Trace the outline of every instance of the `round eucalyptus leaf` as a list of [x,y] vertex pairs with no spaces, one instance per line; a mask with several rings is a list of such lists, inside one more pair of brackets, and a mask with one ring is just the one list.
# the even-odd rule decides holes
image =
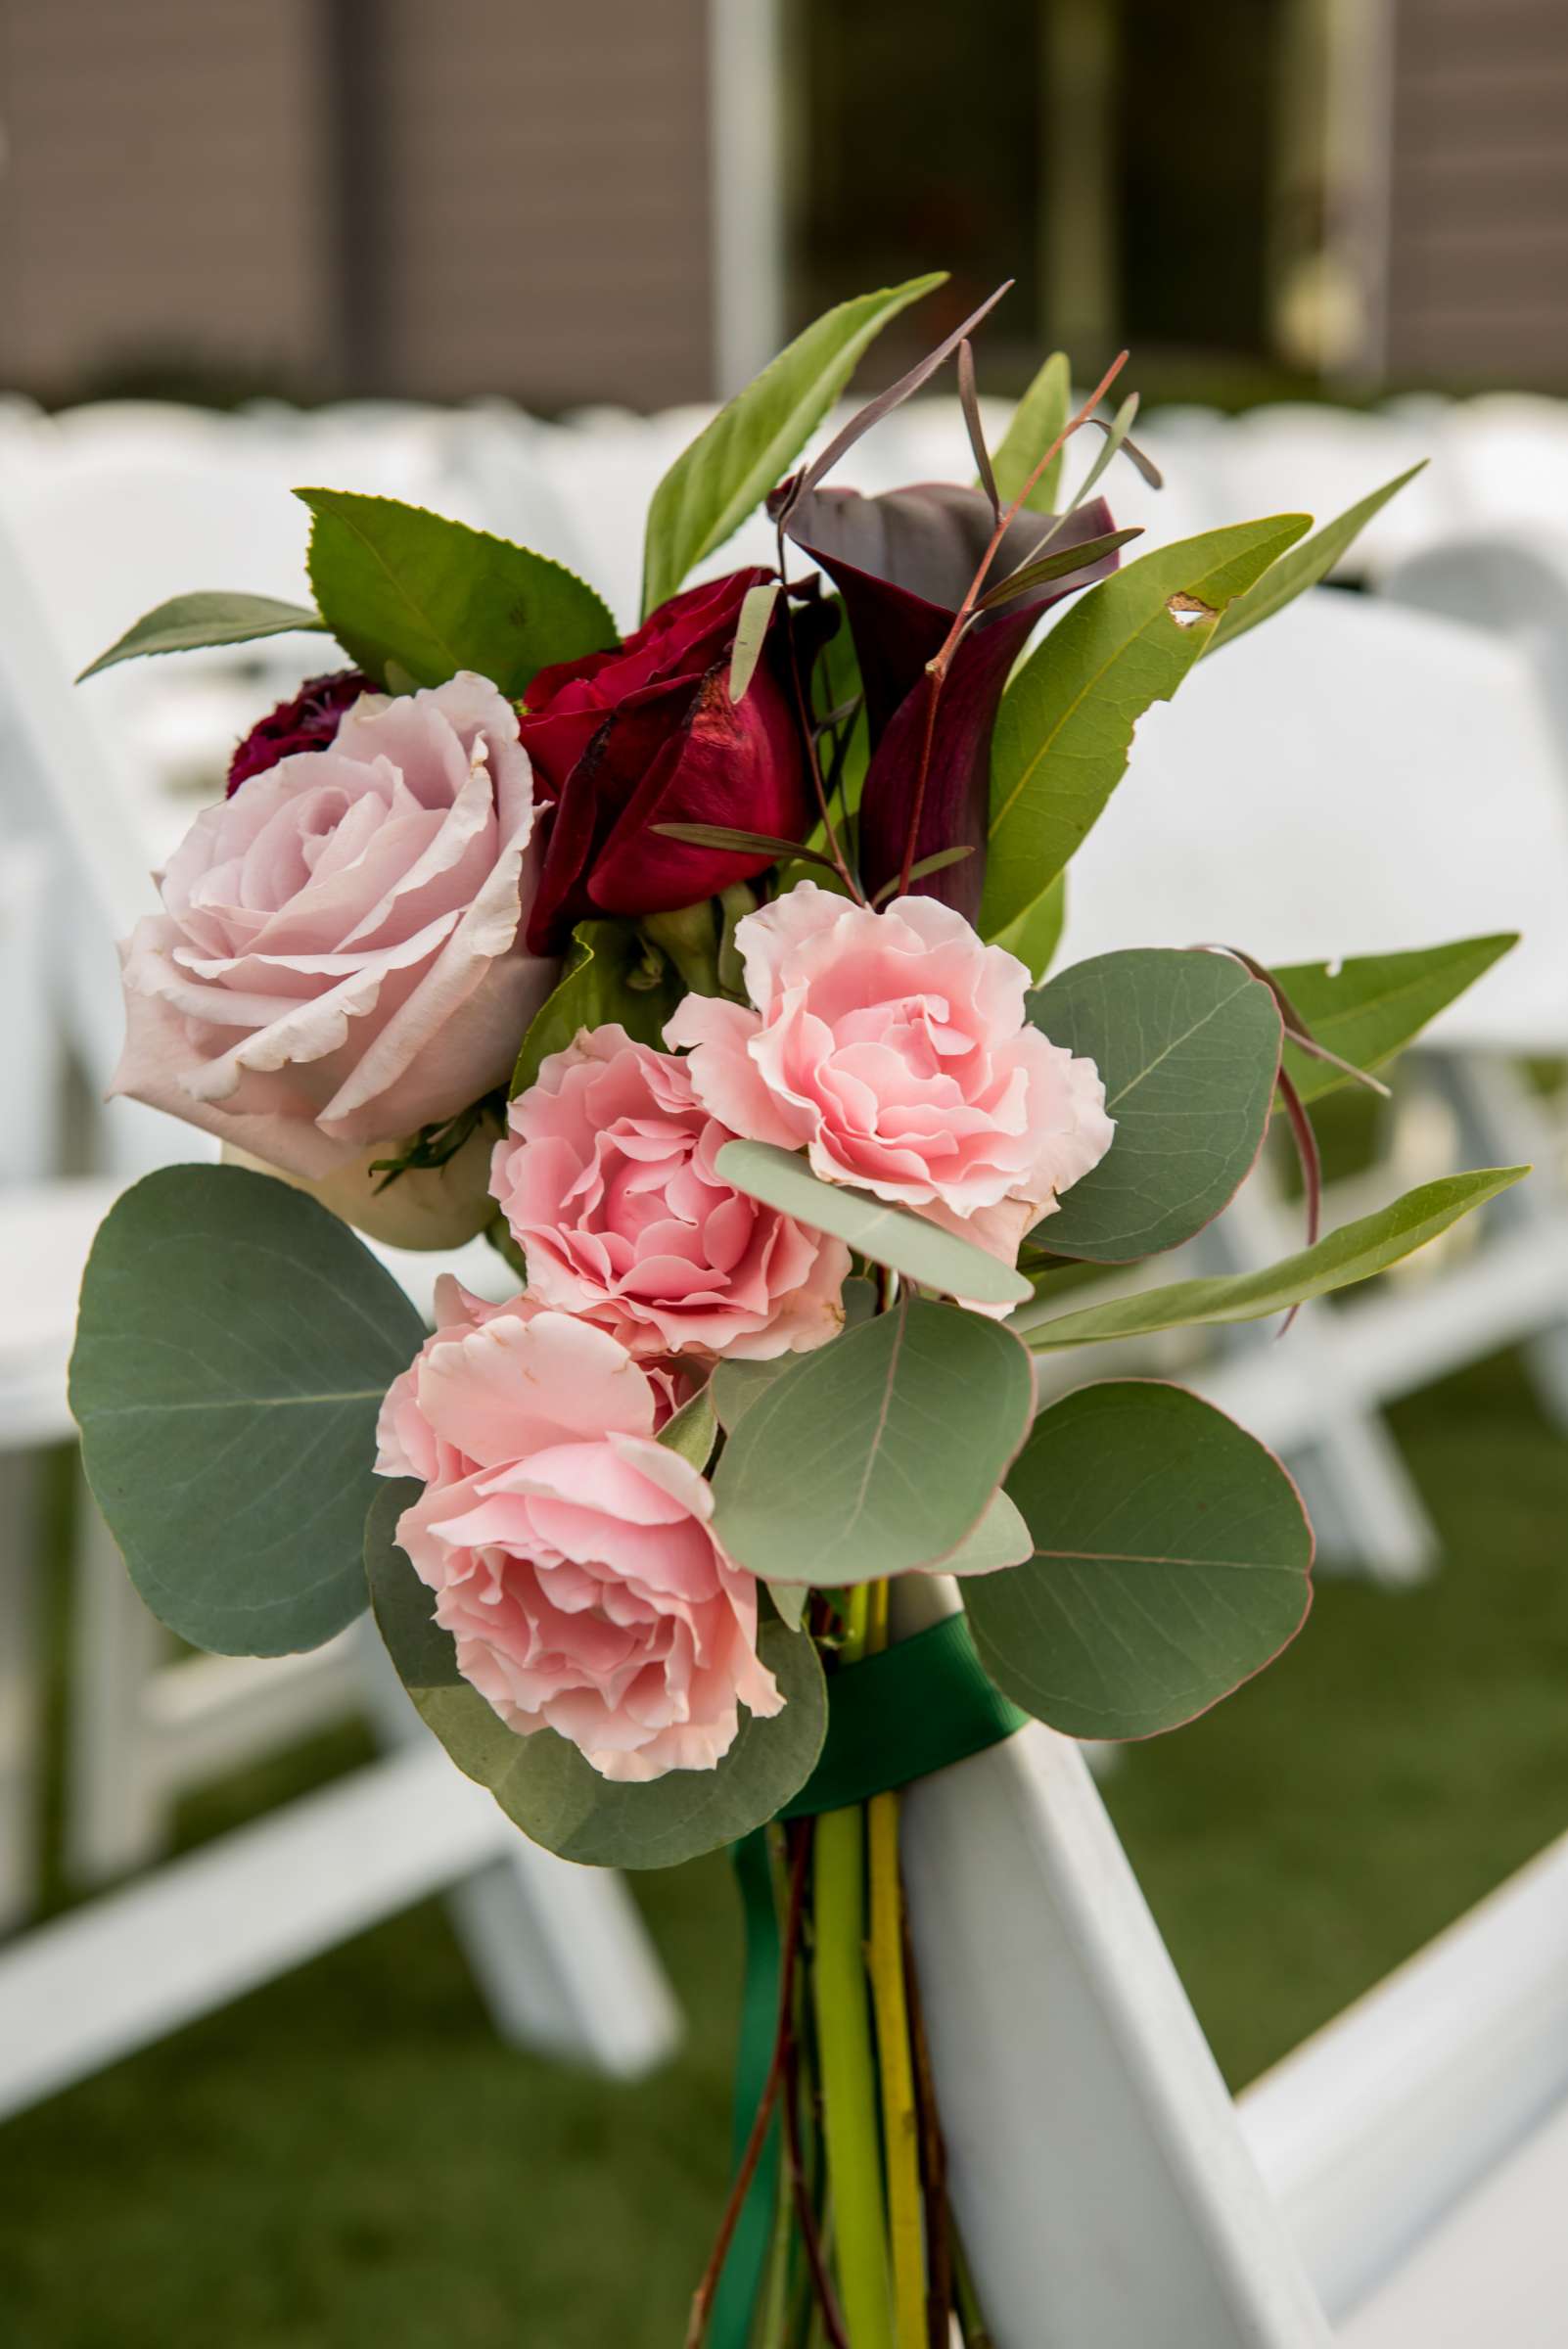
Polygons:
[[395,1521],[422,1490],[416,1482],[401,1480],[382,1487],[365,1524],[365,1562],[376,1619],[395,1668],[422,1717],[463,1773],[488,1788],[508,1817],[534,1842],[574,1863],[636,1869],[673,1865],[732,1842],[770,1820],[810,1775],[822,1748],[826,1725],[826,1685],[812,1641],[772,1619],[761,1623],[758,1648],[787,1701],[770,1720],[744,1714],[735,1743],[712,1771],[674,1771],[645,1784],[617,1783],[602,1777],[573,1744],[547,1728],[523,1736],[511,1730],[458,1672],[453,1637],[435,1621],[434,1598],[394,1542]]
[[1201,951],[1138,949],[1105,954],[1066,969],[1029,997],[1032,1022],[1053,1042],[1094,1061],[1105,1086],[1107,1112],[1116,1122],[1115,1139],[1101,1163],[1065,1192],[1058,1208],[1035,1228],[1038,1243],[1052,1254],[1103,1263],[1131,1262],[1177,1246],[1197,1233],[1226,1205],[1255,1162],[1267,1130],[1280,1059],[1282,1021],[1270,990],[1228,956]]
[[1041,1414],[1006,1485],[1031,1531],[1035,1553],[1025,1564],[966,1582],[963,1594],[980,1655],[995,1684],[1019,1706],[1070,1735],[1102,1739],[1137,1738],[1175,1727],[1213,1705],[1274,1658],[1298,1631],[1310,1607],[1313,1538],[1296,1487],[1268,1450],[1213,1406],[1181,1389],[1156,1382],[1125,1381],[1085,1386]]
[[120,1197],[98,1232],[84,1276],[69,1389],[89,1483],[148,1607],[192,1644],[225,1653],[279,1654],[322,1644],[364,1609],[361,1528],[374,1490],[375,1425],[386,1390],[421,1347],[425,1328],[410,1299],[344,1222],[302,1192],[268,1175],[208,1164],[159,1170]]
[[[970,1312],[904,1294],[892,1309],[816,1352],[798,1357],[735,1416],[714,1478],[716,1535],[733,1559],[768,1581],[837,1588],[944,1562],[976,1531],[1028,1430],[1035,1401],[1031,1363],[1016,1335],[999,1324]],[[716,1398],[721,1418],[728,1407],[722,1368]]]

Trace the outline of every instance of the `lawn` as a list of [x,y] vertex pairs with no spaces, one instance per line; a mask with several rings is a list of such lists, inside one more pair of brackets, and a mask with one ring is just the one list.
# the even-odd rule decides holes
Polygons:
[[[672,2349],[722,2189],[739,1941],[725,1867],[718,1860],[642,1882],[648,1916],[691,2018],[684,2051],[660,2077],[629,2089],[585,2081],[496,2047],[438,1907],[416,1911],[0,2130],[0,2339],[8,2349]],[[1197,1726],[1126,1754],[1105,1791],[1226,2076],[1244,2083],[1568,1824],[1568,1445],[1541,1422],[1517,1361],[1503,1358],[1403,1405],[1396,1426],[1447,1543],[1444,1571],[1413,1593],[1326,1580],[1304,1636],[1279,1666]],[[194,1839],[353,1756],[347,1735],[193,1805],[184,1832]]]

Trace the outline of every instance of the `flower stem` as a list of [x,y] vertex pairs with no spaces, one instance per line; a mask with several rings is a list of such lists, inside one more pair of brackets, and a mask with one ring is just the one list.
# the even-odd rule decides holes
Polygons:
[[[895,2349],[881,2159],[878,2139],[878,2103],[865,1974],[865,1812],[856,1805],[824,1815],[817,1822],[814,1859],[814,1995],[826,2156],[844,2318],[853,2349]],[[869,1596],[863,1586],[850,1594],[842,1656],[846,1665],[859,1660],[865,1649]]]
[[[899,1850],[899,1794],[890,1790],[872,1797],[866,1806],[870,1913],[870,1968],[882,2098],[882,2120],[894,2292],[895,2333],[898,2349],[928,2349],[926,2272],[923,2229],[919,2117],[916,2102],[904,1971],[904,1942]],[[884,1579],[871,1588],[867,1649],[877,1653],[888,1641],[889,1587]]]

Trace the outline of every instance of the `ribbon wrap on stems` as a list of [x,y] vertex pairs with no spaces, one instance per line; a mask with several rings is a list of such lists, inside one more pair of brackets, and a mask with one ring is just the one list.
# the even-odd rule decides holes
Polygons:
[[[828,1727],[822,1754],[810,1778],[779,1815],[783,1821],[812,1817],[867,1802],[985,1750],[1015,1732],[1030,1718],[993,1687],[981,1663],[966,1617],[959,1611],[860,1662],[841,1667],[830,1677]],[[757,1829],[730,1850],[744,1912],[746,1957],[734,2103],[734,2160],[742,2158],[767,2080],[779,1995],[782,1954],[765,1828]],[[761,2288],[778,2188],[782,2131],[776,2113],[740,2213],[714,2304],[710,2335],[712,2349],[746,2349]]]

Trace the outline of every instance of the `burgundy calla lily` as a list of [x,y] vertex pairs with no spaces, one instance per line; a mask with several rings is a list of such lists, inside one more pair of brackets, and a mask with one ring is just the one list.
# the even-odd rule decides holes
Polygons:
[[[785,525],[789,535],[832,577],[842,594],[860,666],[872,752],[860,806],[859,860],[863,885],[872,893],[899,879],[921,772],[930,696],[925,667],[942,649],[995,527],[992,507],[981,490],[930,484],[867,498],[850,489],[816,489],[798,498]],[[912,862],[949,848],[968,845],[974,853],[912,884],[913,891],[937,897],[974,920],[984,881],[992,732],[1005,680],[1035,622],[1047,607],[1111,573],[1118,558],[1113,551],[979,617],[954,654],[938,704]],[[1095,498],[1055,526],[1040,514],[1024,512],[1009,527],[987,575],[993,584],[1034,556],[1048,535],[1052,554],[1101,538],[1115,528],[1104,501]]]
[[[653,828],[669,822],[721,825],[792,840],[805,839],[815,809],[789,680],[782,601],[776,601],[758,667],[739,704],[729,700],[728,675],[736,629],[746,592],[773,576],[753,568],[683,592],[657,609],[622,647],[539,671],[527,690],[520,729],[541,798],[553,803],[529,942],[532,952],[563,951],[575,923],[601,913],[634,916],[682,908],[767,868],[770,855],[696,847],[669,839]],[[809,605],[795,615],[804,670],[823,636],[825,611]]]

